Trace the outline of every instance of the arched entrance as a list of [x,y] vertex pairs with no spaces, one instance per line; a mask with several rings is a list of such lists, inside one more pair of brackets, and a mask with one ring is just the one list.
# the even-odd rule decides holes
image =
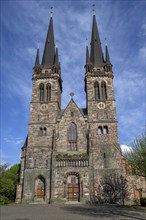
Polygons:
[[70,172],[72,173],[68,173],[66,177],[67,183],[67,199],[70,201],[80,201],[80,181],[79,174],[74,172]]
[[45,179],[41,176],[40,176],[36,178],[35,183],[35,197],[36,199],[40,199],[44,200],[45,198]]

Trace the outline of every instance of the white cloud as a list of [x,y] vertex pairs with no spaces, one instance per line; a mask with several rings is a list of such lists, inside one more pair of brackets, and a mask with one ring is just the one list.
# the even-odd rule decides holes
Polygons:
[[122,151],[124,154],[125,151],[128,152],[130,151],[130,147],[127,145],[121,144],[123,145],[120,145]]
[[22,145],[24,143],[24,139],[20,137],[12,137],[11,135],[7,135],[9,136],[4,138],[4,142],[11,144],[12,144],[12,148],[13,146],[14,145]]

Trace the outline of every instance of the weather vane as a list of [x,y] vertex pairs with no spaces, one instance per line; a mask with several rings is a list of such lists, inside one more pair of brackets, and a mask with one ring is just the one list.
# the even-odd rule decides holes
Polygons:
[[71,98],[73,98],[74,94],[72,91],[70,94]]
[[92,5],[93,14],[95,15],[95,4]]
[[53,12],[53,7],[51,7],[50,10],[50,15],[52,18]]

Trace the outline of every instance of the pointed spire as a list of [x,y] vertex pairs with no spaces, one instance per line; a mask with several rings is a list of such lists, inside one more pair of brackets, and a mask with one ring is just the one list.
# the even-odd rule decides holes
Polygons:
[[96,19],[95,15],[93,15],[92,31],[91,40],[91,45],[90,60],[92,63],[94,67],[98,67],[103,66],[103,56],[101,44],[98,30],[97,26]]
[[86,64],[89,64],[90,62],[89,53],[88,46],[86,46]]
[[56,48],[55,59],[54,65],[55,63],[55,65],[59,65],[59,59],[58,52],[58,48]]
[[106,63],[110,64],[110,60],[107,44],[105,48],[106,58]]
[[43,56],[42,63],[43,66],[47,68],[52,68],[52,67],[54,63],[55,50],[54,37],[53,23],[53,19],[51,16],[50,21],[48,31],[45,44]]
[[35,62],[35,66],[38,66],[40,64],[39,61],[39,48],[37,48],[36,58]]

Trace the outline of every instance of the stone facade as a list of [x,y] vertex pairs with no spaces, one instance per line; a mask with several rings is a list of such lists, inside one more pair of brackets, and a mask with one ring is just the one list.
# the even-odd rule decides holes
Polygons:
[[[70,200],[75,200],[85,202],[94,200],[95,194],[95,188],[102,176],[106,173],[110,173],[114,172],[123,173],[124,168],[122,155],[118,140],[118,131],[116,115],[116,110],[114,94],[112,65],[110,62],[107,46],[106,49],[106,59],[101,56],[94,54],[94,51],[98,52],[102,51],[99,44],[100,40],[98,34],[95,16],[93,16],[93,20],[91,46],[91,51],[92,63],[89,57],[88,47],[86,54],[85,77],[86,109],[79,108],[72,97],[65,109],[61,109],[61,102],[62,84],[60,64],[58,58],[58,48],[55,54],[53,27],[53,20],[51,17],[45,46],[42,64],[39,63],[39,49],[37,53],[35,65],[33,69],[32,84],[32,97],[30,107],[30,119],[27,140],[22,148],[21,163],[21,171],[20,182],[17,188],[16,202],[30,203],[32,202],[49,203],[57,201],[64,202]],[[51,62],[53,53],[54,58]]]

